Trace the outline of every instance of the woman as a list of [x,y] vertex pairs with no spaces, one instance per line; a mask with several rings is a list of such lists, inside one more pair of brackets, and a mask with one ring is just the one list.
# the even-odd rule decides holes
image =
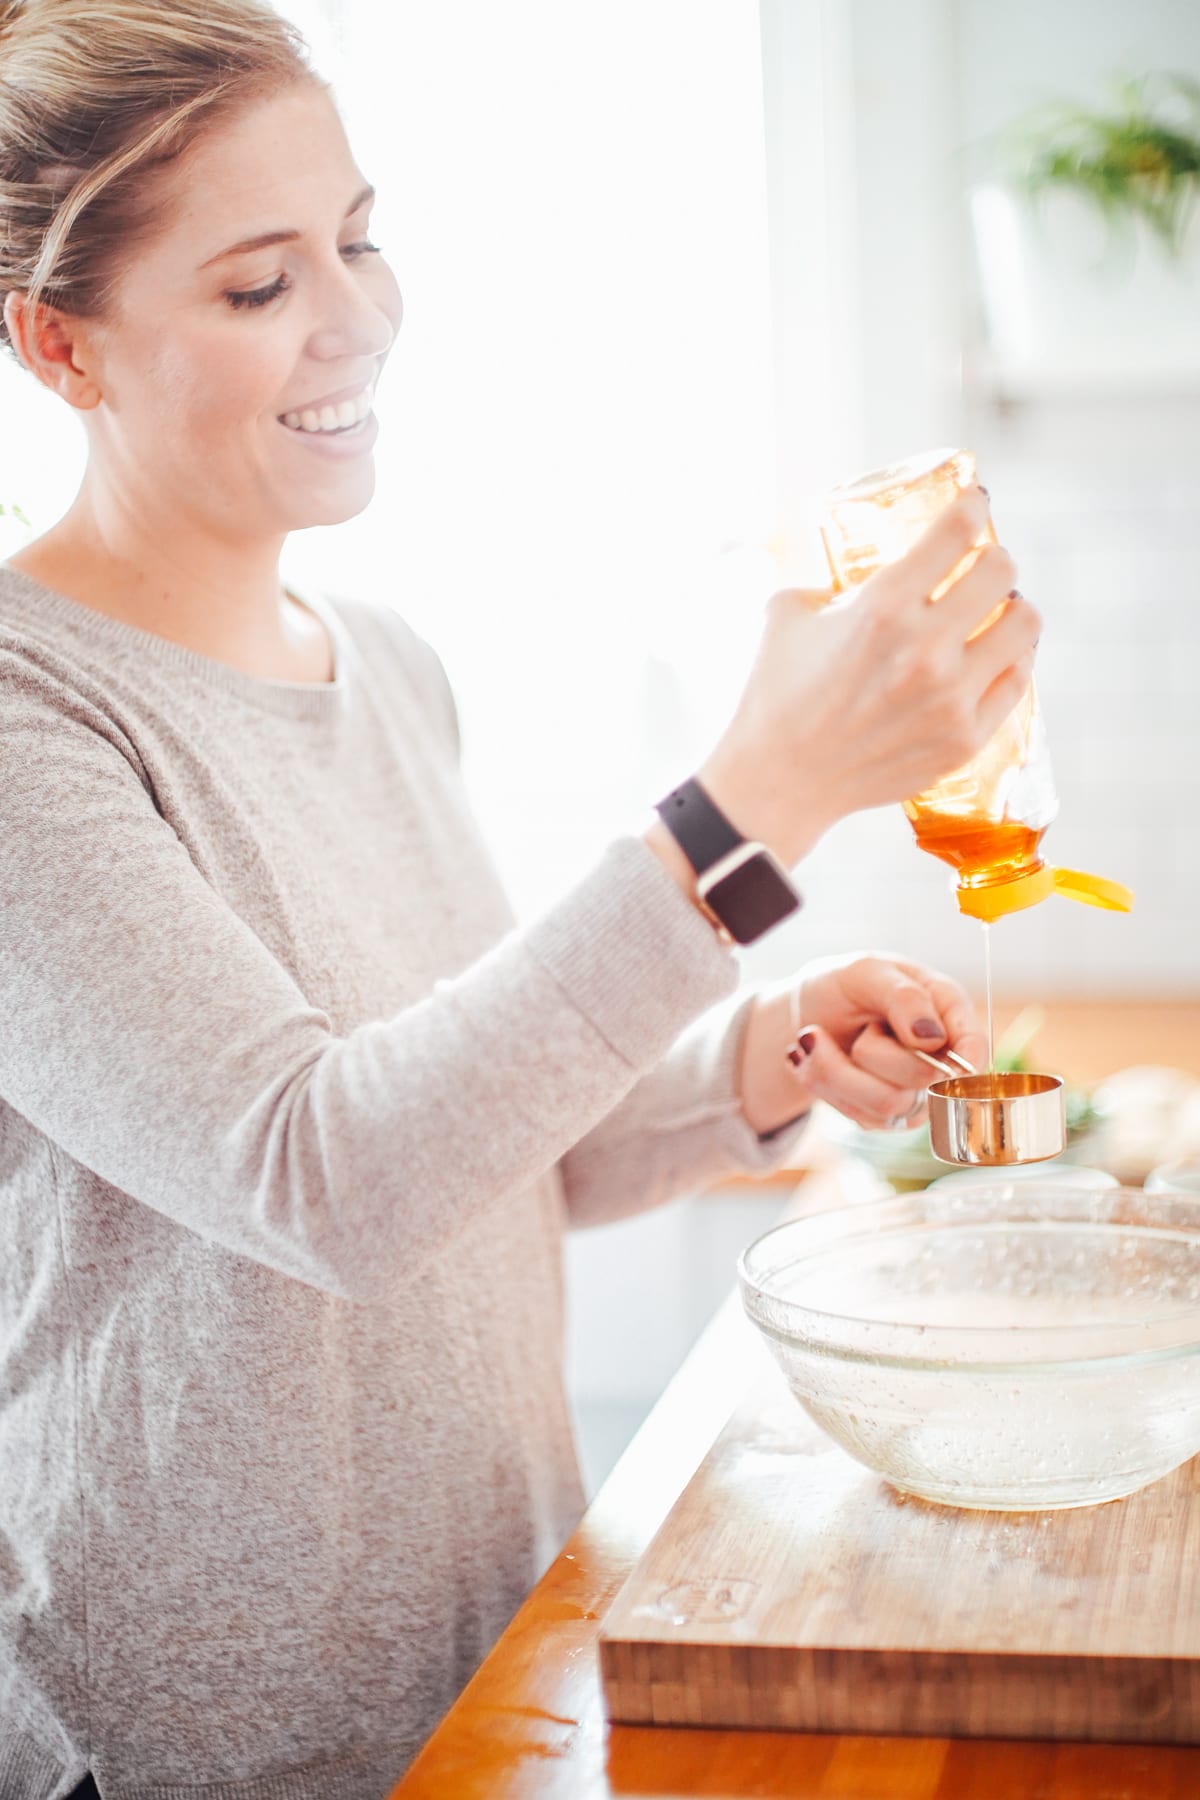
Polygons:
[[[372,393],[401,318],[397,284],[369,235],[370,188],[292,31],[253,0],[11,0],[0,8],[0,286],[6,339],[22,364],[84,418],[90,461],[66,517],[0,569],[0,1533],[0,1794],[59,1800],[91,1771],[102,1800],[381,1800],[575,1520],[581,1501],[560,1374],[560,1231],[644,1207],[727,1171],[785,1159],[814,1096],[875,1127],[920,1113],[923,1045],[982,1051],[968,1001],[953,982],[880,957],[739,999],[717,890],[702,904],[692,863],[663,819],[609,847],[586,878],[532,926],[516,931],[459,785],[454,709],[437,659],[386,603],[283,592],[276,569],[289,530],[352,517],[371,496]],[[925,597],[963,558],[986,514],[974,491],[848,608],[819,614],[790,592],[775,598],[743,700],[699,774],[702,799],[791,869],[835,818],[918,790],[975,751],[1026,685],[1037,626],[1002,551],[986,551],[935,608]]]

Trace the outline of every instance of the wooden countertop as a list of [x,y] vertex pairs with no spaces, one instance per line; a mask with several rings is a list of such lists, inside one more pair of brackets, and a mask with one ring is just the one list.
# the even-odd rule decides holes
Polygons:
[[[1069,1082],[1091,1087],[1119,1069],[1137,1064],[1170,1065],[1200,1078],[1200,997],[1148,1000],[1120,997],[1094,1000],[1040,998],[1030,1003],[1044,1016],[1032,1045],[1035,1067],[1062,1074]],[[997,1001],[994,1023],[998,1039],[1024,1006],[1019,1003]]]
[[[863,1737],[771,1732],[609,1727],[603,1713],[596,1649],[599,1620],[760,1366],[760,1349],[732,1299],[718,1313],[553,1564],[390,1798],[405,1800],[715,1800],[999,1800],[1190,1800],[1200,1792],[1200,1750],[1117,1745]],[[1118,1003],[1054,1005],[1039,1043],[1039,1062],[1052,1062],[1074,1080],[1090,1081],[1135,1060],[1171,1063],[1200,1074],[1200,1003]],[[804,1211],[863,1197],[876,1177],[847,1160],[809,1174],[801,1191]]]

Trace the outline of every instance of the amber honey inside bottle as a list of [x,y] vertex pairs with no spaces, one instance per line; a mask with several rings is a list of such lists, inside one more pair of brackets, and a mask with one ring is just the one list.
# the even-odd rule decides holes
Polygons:
[[945,862],[969,883],[978,884],[1009,879],[1041,865],[1037,853],[1044,832],[1003,820],[997,824],[976,820],[953,820],[935,813],[922,814],[912,802],[906,807],[919,847]]
[[[1056,798],[1033,684],[992,738],[970,762],[904,804],[919,846],[954,868],[961,892],[1016,881],[1043,868],[1038,846],[1056,811]],[[880,567],[904,554],[947,504],[975,481],[974,459],[963,451],[938,451],[868,474],[838,489],[830,498],[823,532],[836,591],[843,592],[860,584]],[[937,601],[995,536],[990,521],[967,557],[930,596]]]

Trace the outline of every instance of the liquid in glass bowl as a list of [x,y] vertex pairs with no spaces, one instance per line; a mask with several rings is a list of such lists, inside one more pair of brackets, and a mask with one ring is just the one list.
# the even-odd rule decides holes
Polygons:
[[742,1301],[802,1407],[843,1449],[901,1490],[941,1504],[977,1509],[1042,1510],[1090,1505],[1126,1496],[1156,1481],[1200,1451],[1200,1198],[1127,1189],[1082,1190],[1030,1181],[896,1195],[779,1225],[749,1246],[738,1263]]

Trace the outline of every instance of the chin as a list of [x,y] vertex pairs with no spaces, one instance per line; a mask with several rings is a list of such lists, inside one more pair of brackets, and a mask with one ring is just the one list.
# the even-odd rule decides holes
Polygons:
[[352,483],[347,483],[339,492],[331,491],[309,497],[302,511],[294,506],[289,509],[287,529],[292,530],[331,526],[343,523],[361,514],[370,503],[375,491],[375,476],[373,468],[368,474],[361,475]]

